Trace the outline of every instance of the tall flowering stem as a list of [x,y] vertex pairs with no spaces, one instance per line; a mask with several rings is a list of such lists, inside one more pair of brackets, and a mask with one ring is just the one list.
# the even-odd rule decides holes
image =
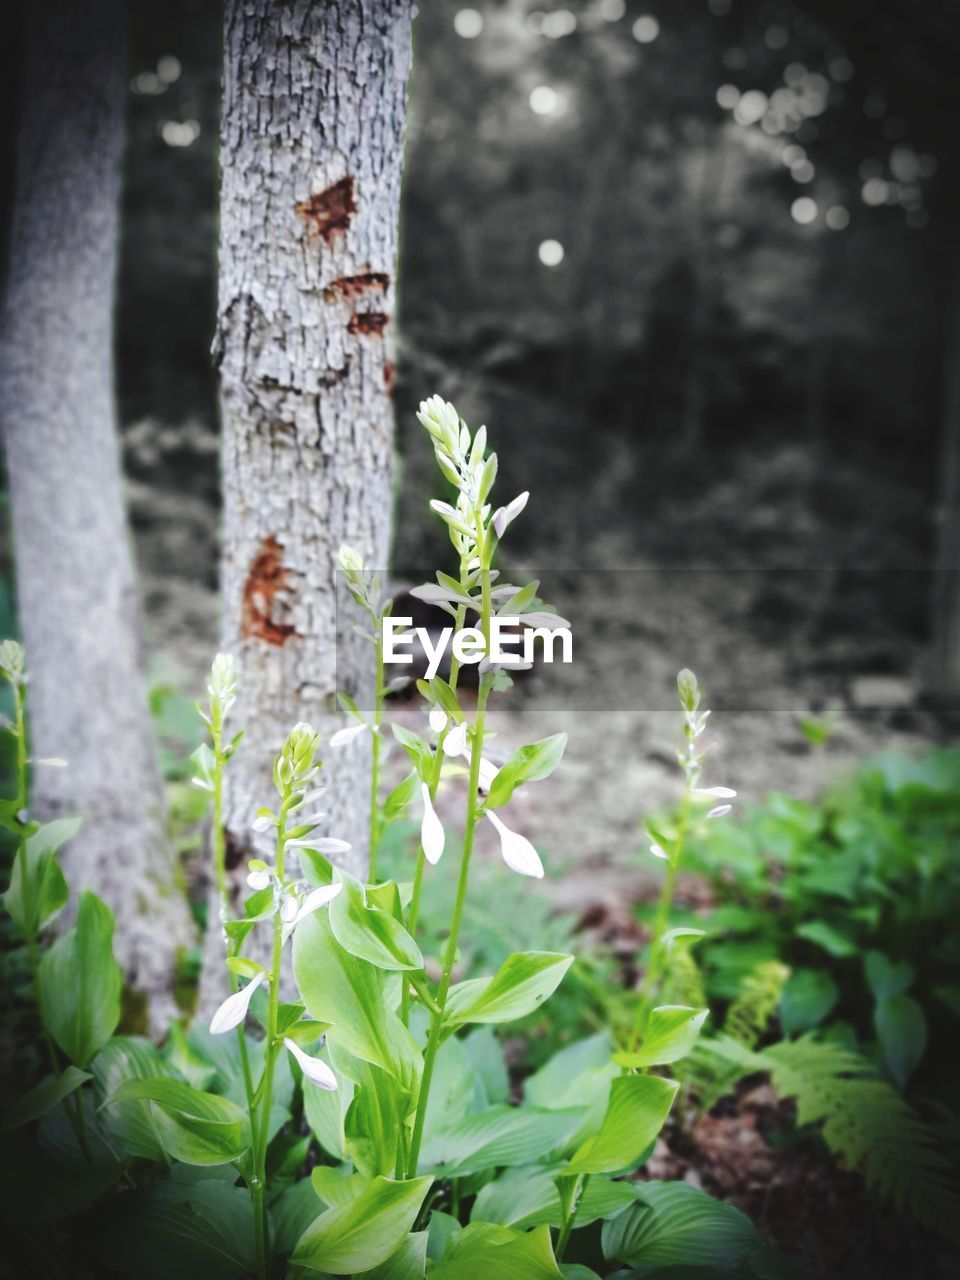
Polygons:
[[[677,687],[684,719],[684,747],[676,754],[685,781],[673,838],[667,839],[658,832],[652,833],[651,854],[667,864],[657,908],[645,971],[639,991],[631,1045],[636,1048],[645,1034],[652,1006],[665,969],[668,951],[665,941],[683,852],[695,814],[696,801],[706,798],[725,800],[734,798],[737,793],[726,787],[701,788],[702,763],[705,752],[699,743],[710,715],[710,710],[701,710],[702,690],[694,673],[685,667],[677,676]],[[731,804],[723,803],[713,806],[705,817],[712,818],[725,816],[731,809]]]
[[[424,1065],[406,1175],[411,1178],[416,1176],[427,1108],[437,1053],[440,1047],[446,1003],[456,956],[469,883],[469,875],[476,828],[480,807],[479,798],[480,768],[484,738],[486,705],[492,681],[490,675],[481,675],[471,745],[466,822],[454,907],[440,981],[436,996],[436,1009],[431,1018],[429,1035],[424,1056]],[[480,568],[482,599],[480,627],[485,643],[489,646],[491,608],[489,551],[482,520],[477,515],[477,549]],[[442,765],[442,743],[437,750],[437,759]]]

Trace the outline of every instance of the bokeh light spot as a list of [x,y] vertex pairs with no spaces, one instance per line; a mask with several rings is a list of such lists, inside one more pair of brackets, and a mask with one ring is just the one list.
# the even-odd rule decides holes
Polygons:
[[632,27],[632,33],[635,40],[642,44],[652,43],[658,38],[660,31],[659,21],[651,15],[642,15],[635,20]]
[[453,20],[454,29],[457,35],[464,39],[472,39],[477,37],[482,33],[484,22],[482,14],[474,8],[464,8],[457,11]]
[[804,226],[812,224],[816,219],[818,212],[818,207],[816,201],[809,197],[798,197],[791,205],[790,211],[792,219],[799,225]]
[[555,239],[546,239],[538,247],[538,256],[541,263],[545,266],[552,268],[559,266],[564,260],[565,253],[563,245]]

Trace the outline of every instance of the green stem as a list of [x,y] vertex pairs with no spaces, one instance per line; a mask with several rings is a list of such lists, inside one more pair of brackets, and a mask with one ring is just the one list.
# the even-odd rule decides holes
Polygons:
[[649,956],[638,998],[631,1048],[636,1049],[645,1033],[649,1015],[666,959],[662,940],[668,926],[682,854],[690,823],[691,801],[691,790],[688,782],[681,805],[676,838],[671,851],[666,874],[661,890],[649,951]]
[[569,1240],[577,1210],[589,1180],[589,1174],[582,1174],[577,1176],[570,1195],[563,1205],[563,1219],[555,1250],[555,1256],[558,1263],[562,1262]]
[[371,885],[376,883],[376,860],[378,849],[380,829],[380,815],[378,798],[381,748],[381,740],[379,728],[382,719],[384,698],[384,667],[381,630],[376,642],[376,685],[374,719],[372,734],[372,756],[370,794],[369,840],[369,866],[368,881]]
[[[278,1034],[277,1030],[282,959],[282,919],[278,909],[273,916],[273,944],[265,1044],[265,1062],[263,1078],[259,1130],[257,1136],[254,1176],[259,1202],[261,1226],[259,1263],[261,1280],[266,1280],[269,1249],[269,1228],[265,1196],[266,1188],[266,1162],[275,1067],[278,1050]],[[278,821],[276,851],[276,882],[282,886],[284,881],[284,858],[286,835],[286,819],[291,797],[287,794],[280,808]]]
[[[490,684],[481,676],[479,686],[471,752],[466,823],[454,908],[441,977],[436,998],[437,1011],[432,1015],[407,1169],[407,1177],[416,1177],[427,1107],[436,1058],[442,1038],[444,1014],[454,966],[469,882],[469,873],[479,809],[479,776],[484,737],[485,713]],[[478,534],[477,549],[482,571],[481,629],[488,646],[491,610],[489,567],[485,560],[484,531],[479,515],[477,521]]]

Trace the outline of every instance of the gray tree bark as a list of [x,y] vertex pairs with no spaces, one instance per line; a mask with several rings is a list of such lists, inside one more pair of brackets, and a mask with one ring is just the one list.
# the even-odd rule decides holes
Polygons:
[[[226,813],[234,899],[240,901],[255,809],[272,800],[271,765],[289,729],[305,719],[326,736],[344,723],[334,697],[339,686],[370,705],[372,650],[351,633],[337,607],[336,552],[343,541],[359,549],[372,568],[386,565],[393,479],[393,317],[407,84],[411,58],[412,0],[298,0],[282,6],[265,0],[226,0],[222,141],[219,323],[215,349],[220,365],[223,436],[224,550],[223,557],[224,647],[238,659],[240,682],[234,721],[247,735],[229,767]],[[352,842],[349,869],[360,874],[367,862],[366,814],[370,737],[366,736],[325,759],[327,832]],[[209,931],[202,1007],[223,989],[222,944],[216,926]]]
[[940,467],[940,499],[936,531],[937,537],[933,582],[932,644],[930,679],[930,694],[954,720],[960,711],[960,263],[959,259],[952,263],[947,282],[944,333],[944,376],[942,410],[943,422]]
[[97,0],[81,7],[66,0],[41,0],[28,8],[23,109],[0,375],[7,460],[10,482],[19,610],[30,676],[28,699],[33,755],[66,757],[68,769],[36,767],[33,779],[34,808],[39,817],[82,813],[85,824],[62,858],[72,890],[91,889],[107,900],[117,917],[116,951],[131,987],[149,1001],[150,1026],[159,1030],[173,1011],[172,980],[177,949],[192,939],[186,902],[175,882],[173,854],[164,830],[162,790],[144,681],[132,563],[123,502],[114,403],[113,310],[125,88],[124,22],[120,0]]

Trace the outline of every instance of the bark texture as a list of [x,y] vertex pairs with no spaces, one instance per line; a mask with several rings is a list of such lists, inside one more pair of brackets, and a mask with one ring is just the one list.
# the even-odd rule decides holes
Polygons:
[[122,4],[111,0],[78,6],[67,0],[41,0],[28,10],[23,107],[0,377],[11,496],[19,609],[30,677],[28,700],[33,755],[66,757],[68,769],[36,767],[33,779],[34,808],[40,818],[75,812],[86,818],[81,833],[62,856],[72,890],[93,889],[109,903],[117,916],[116,951],[132,987],[150,999],[150,1024],[157,1030],[173,1010],[171,981],[177,948],[193,938],[184,896],[175,886],[173,855],[164,831],[162,793],[143,672],[132,561],[124,510],[114,402],[113,313],[126,69]]
[[940,473],[940,501],[937,526],[937,542],[933,596],[931,693],[954,719],[960,709],[960,262],[958,258],[948,276],[944,332],[943,428]]
[[[227,847],[234,863],[233,887],[238,898],[251,845],[250,823],[257,806],[272,801],[271,763],[293,723],[305,719],[326,736],[343,722],[334,697],[339,686],[367,701],[372,652],[337,615],[336,551],[344,540],[359,549],[373,568],[386,565],[393,476],[393,318],[407,82],[411,56],[412,0],[300,0],[282,5],[263,0],[226,0],[222,141],[219,325],[215,348],[220,364],[223,435],[224,547],[223,561],[224,645],[238,660],[241,690],[233,719],[247,734],[228,771]],[[365,865],[369,735],[325,759],[327,832],[353,842],[349,868],[360,873]],[[223,980],[222,945],[218,936],[209,938],[202,1005],[207,1008]]]

